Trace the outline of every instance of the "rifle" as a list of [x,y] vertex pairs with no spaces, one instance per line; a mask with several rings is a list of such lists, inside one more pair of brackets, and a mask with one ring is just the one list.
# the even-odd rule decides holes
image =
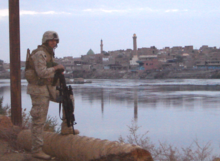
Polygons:
[[[66,86],[66,83],[64,75],[61,73],[65,70],[56,70],[53,82],[52,86],[53,84],[54,86],[59,78],[59,86],[56,87],[56,90],[59,90],[59,95],[58,99],[59,103],[59,115],[61,110],[61,105],[62,103],[65,115],[67,121],[67,125],[68,127],[72,126],[73,130],[73,134],[75,135],[74,125],[78,123],[75,122],[74,107],[72,100],[69,98],[74,95],[73,94],[72,88],[69,84],[69,86]],[[61,118],[61,120],[64,120],[64,118]]]

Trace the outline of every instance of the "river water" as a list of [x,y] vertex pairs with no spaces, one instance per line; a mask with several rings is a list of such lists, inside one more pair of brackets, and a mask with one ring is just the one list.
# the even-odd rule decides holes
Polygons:
[[[119,80],[101,79],[93,79],[91,84],[72,84],[75,98],[75,113],[77,125],[74,127],[79,129],[82,135],[104,139],[112,140],[118,140],[120,135],[125,138],[129,133],[128,125],[130,127],[132,120],[140,127],[137,133],[142,134],[148,131],[147,135],[153,144],[159,144],[159,141],[167,143],[177,147],[188,147],[196,138],[202,146],[210,141],[214,151],[219,151],[220,139],[220,80],[214,79],[191,79],[139,80],[131,80],[123,79]],[[10,80],[2,79],[0,82],[0,96],[4,96],[3,105],[10,104]],[[31,101],[30,96],[26,94],[27,82],[22,79],[22,107],[30,111],[31,107]],[[49,115],[57,118],[59,123],[61,123],[58,113],[58,104],[51,102],[49,110]]]

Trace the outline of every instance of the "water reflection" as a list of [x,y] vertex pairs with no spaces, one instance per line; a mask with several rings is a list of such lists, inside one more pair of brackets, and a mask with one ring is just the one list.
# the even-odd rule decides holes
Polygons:
[[137,89],[135,89],[134,94],[134,120],[137,121],[138,115],[138,100]]
[[104,100],[103,93],[103,89],[101,89],[101,110],[103,114],[104,112]]
[[[100,102],[101,109],[101,113],[104,114],[105,110],[105,105],[109,104],[118,108],[134,108],[133,112],[134,120],[138,120],[138,109],[143,108],[152,108],[150,109],[164,108],[168,109],[173,108],[180,109],[184,108],[193,110],[195,108],[218,108],[220,101],[220,89],[216,88],[212,86],[197,86],[193,85],[175,86],[165,86],[159,85],[157,86],[152,86],[150,89],[149,86],[140,86],[129,88],[111,88],[80,86],[73,86],[74,94],[76,101],[79,96],[83,103],[87,102],[91,105],[98,105],[98,102]],[[10,104],[10,86],[0,86],[0,96],[4,96],[4,103]],[[22,87],[22,100],[23,108],[30,108],[29,102],[29,95],[26,94],[26,87],[24,84]]]
[[[192,141],[197,138],[206,142],[211,140],[218,147],[220,142],[219,133],[220,125],[217,123],[220,122],[220,85],[219,87],[220,81],[214,80],[92,80],[93,84],[76,85],[72,85],[74,92],[76,108],[75,115],[76,115],[77,127],[80,131],[82,135],[104,139],[113,140],[117,140],[120,135],[125,136],[125,138],[128,133],[127,125],[130,125],[131,120],[135,120],[141,128],[140,133],[145,133],[146,131],[150,131],[149,136],[153,142],[166,141],[170,144],[182,146],[189,146]],[[9,85],[6,80],[0,88],[0,96],[4,96],[3,104],[10,104],[10,90]],[[22,90],[22,107],[30,110],[31,106],[31,99],[26,93],[26,85],[23,81]],[[54,103],[50,103],[49,114],[58,118],[58,104]]]
[[[141,87],[133,88],[125,88],[121,89],[117,88],[87,88],[89,87],[83,88],[84,87],[76,88],[73,87],[74,91],[74,95],[77,97],[81,97],[83,101],[87,101],[91,104],[98,102],[101,102],[101,112],[104,113],[104,107],[106,103],[108,104],[112,102],[118,105],[127,104],[123,107],[131,108],[131,104],[134,104],[134,118],[137,118],[138,108],[153,108],[185,108],[194,109],[196,104],[201,103],[203,108],[213,107],[213,104],[219,105],[220,92],[215,90],[211,92],[209,87],[209,91],[204,91],[208,88],[204,87],[203,90],[200,86],[198,90],[198,88],[192,87],[163,87],[159,87],[150,89],[145,89]],[[165,105],[161,106],[161,103]],[[214,106],[217,107],[219,106]]]

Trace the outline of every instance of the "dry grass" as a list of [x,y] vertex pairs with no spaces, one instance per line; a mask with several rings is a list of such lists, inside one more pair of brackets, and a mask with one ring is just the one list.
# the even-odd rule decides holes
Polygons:
[[[44,126],[44,131],[53,132],[59,132],[59,128],[57,131],[56,127],[58,124],[57,118],[56,117],[52,117],[49,115],[48,114],[47,119]],[[22,114],[22,125],[21,129],[31,129],[31,117],[30,112],[27,113],[26,109],[27,108],[23,109]],[[11,108],[9,106],[5,106],[5,107],[0,106],[0,112],[2,108],[3,113],[3,115],[10,117],[11,117]]]
[[18,128],[4,128],[6,129],[1,129],[0,132],[0,139],[1,139],[7,142],[8,143],[8,147],[7,147],[5,152],[7,153],[14,152],[23,152],[24,150],[18,145],[17,140],[17,136],[19,132],[22,129]]
[[[0,128],[0,139],[1,139],[8,142],[8,147],[6,150],[7,153],[12,152],[24,152],[24,151],[17,143],[17,136],[20,131],[24,129],[30,129],[31,127],[31,118],[30,113],[27,112],[25,108],[22,112],[22,127],[15,126],[6,128]],[[44,127],[44,131],[55,132],[59,132],[59,128],[57,131],[56,127],[58,124],[57,118],[55,117],[48,116]],[[8,105],[3,107],[2,103],[3,101],[3,97],[1,97],[0,100],[0,114],[3,115],[4,115],[10,118],[11,114],[11,110],[9,106]]]
[[185,148],[178,148],[168,144],[164,142],[164,143],[159,142],[159,146],[157,147],[151,142],[149,137],[147,136],[148,132],[148,130],[146,133],[142,134],[138,134],[138,130],[140,127],[132,120],[131,126],[128,126],[129,130],[129,134],[126,139],[121,136],[119,137],[119,141],[122,142],[126,142],[132,144],[138,145],[147,150],[151,153],[152,156],[155,161],[211,161],[219,158],[216,157],[218,156],[213,156],[212,153],[213,150],[210,142],[208,142],[203,146],[202,147],[197,139],[193,141],[190,146],[189,146]]
[[49,114],[48,116],[44,127],[44,131],[53,132],[57,132],[56,127],[58,124],[57,118],[55,117],[51,117]]

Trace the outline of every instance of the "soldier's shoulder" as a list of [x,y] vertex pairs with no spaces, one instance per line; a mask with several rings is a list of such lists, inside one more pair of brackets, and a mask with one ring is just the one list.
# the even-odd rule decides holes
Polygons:
[[39,52],[45,52],[43,47],[40,45],[38,45],[38,47],[32,51],[31,55],[33,55],[37,53],[39,54]]
[[37,52],[38,51],[42,50],[42,46],[40,45],[38,45],[36,49],[32,50],[31,54],[32,52],[32,54]]
[[38,58],[42,58],[46,59],[46,57],[47,57],[45,52],[43,50],[39,50],[35,52],[36,53],[32,55],[33,60],[34,59],[37,58],[40,59]]
[[37,50],[39,51],[36,51],[35,55],[39,55],[46,54],[45,51],[41,50]]

